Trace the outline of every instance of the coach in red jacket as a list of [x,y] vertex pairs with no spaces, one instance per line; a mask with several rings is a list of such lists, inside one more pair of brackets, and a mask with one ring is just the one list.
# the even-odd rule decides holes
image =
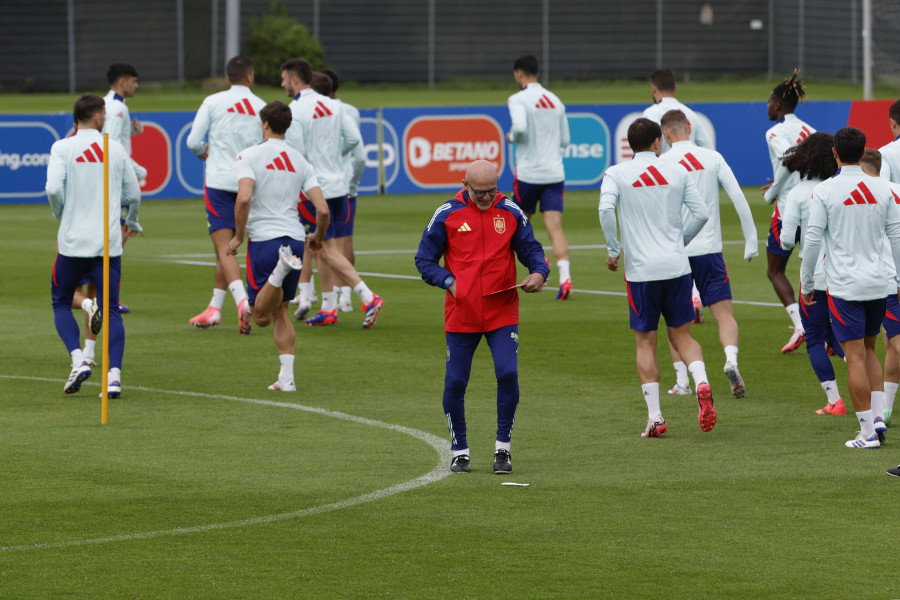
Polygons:
[[424,232],[416,257],[416,266],[425,282],[447,290],[445,301],[445,330],[448,353],[443,404],[450,431],[454,457],[451,464],[451,472],[470,472],[469,452],[466,436],[464,397],[470,373],[473,355],[482,337],[486,338],[493,357],[498,386],[497,398],[498,426],[494,465],[494,473],[511,473],[510,438],[519,396],[517,371],[518,327],[518,297],[515,256],[528,268],[529,274],[518,285],[527,293],[540,292],[550,272],[541,245],[535,240],[531,225],[518,205],[498,191],[496,168],[492,163],[479,159],[468,166],[462,188],[454,199],[439,206]]

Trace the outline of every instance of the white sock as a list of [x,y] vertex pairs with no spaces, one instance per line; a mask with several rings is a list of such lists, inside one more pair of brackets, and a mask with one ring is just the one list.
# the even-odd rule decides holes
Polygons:
[[726,362],[730,362],[737,366],[738,362],[738,346],[725,346],[724,350],[726,358]]
[[119,381],[121,385],[121,369],[117,368],[110,368],[108,372],[108,382],[111,383],[115,381]]
[[294,370],[295,354],[280,354],[279,358],[281,366],[279,372],[278,381],[283,382],[294,381]]
[[510,450],[511,446],[511,442],[506,442],[496,441],[495,444],[495,451],[502,449],[505,449],[508,453]]
[[87,312],[91,312],[90,311],[94,303],[94,301],[90,298],[85,298],[85,300],[81,303],[81,307],[83,311]]
[[570,262],[567,258],[566,260],[559,260],[557,263],[557,267],[559,271],[560,283],[564,283],[567,279],[571,279],[570,274]]
[[374,295],[371,291],[362,280],[358,285],[353,288],[353,290],[358,296],[365,306],[372,302]]
[[228,284],[228,288],[232,295],[234,299],[236,306],[240,306],[241,302],[247,298],[247,294],[243,284],[242,280],[238,279],[239,280],[235,280]]
[[93,359],[95,355],[96,340],[86,339],[83,352],[84,357]]
[[689,386],[690,382],[688,371],[687,367],[683,361],[679,361],[672,364],[676,374],[676,384],[681,387]]
[[641,388],[647,405],[648,413],[648,418],[652,419],[657,416],[661,416],[661,412],[659,394],[659,383],[657,382],[652,383],[642,384]]
[[829,404],[834,404],[841,399],[839,392],[838,387],[835,380],[826,381],[820,382],[821,388],[825,391],[827,398]]
[[793,304],[786,306],[785,309],[792,321],[795,331],[803,331],[803,328],[800,316],[799,306],[798,303],[793,303]]
[[453,453],[454,458],[457,456],[463,455],[468,456],[469,454],[469,450],[470,449],[467,448],[459,450],[454,450]]
[[892,411],[894,400],[900,384],[889,382],[884,382],[884,398],[883,409],[887,411]]
[[82,350],[79,348],[77,348],[70,353],[72,361],[73,368],[81,365],[84,361],[84,356]]
[[292,270],[288,265],[281,261],[279,256],[279,259],[275,267],[267,280],[273,287],[280,288],[285,278]]
[[872,411],[868,410],[869,411],[856,412],[856,416],[859,422],[863,437],[868,438],[875,434],[874,424],[873,420]]
[[323,298],[321,308],[321,312],[330,312],[336,309],[337,303],[337,294],[332,291],[330,292],[323,292]]
[[220,310],[222,309],[226,295],[226,290],[222,289],[214,288],[212,298],[209,305]]
[[301,301],[310,301],[312,294],[312,282],[303,282],[301,281],[298,285],[299,295]]
[[883,420],[884,416],[883,409],[884,395],[884,391],[871,391],[871,410],[873,415],[873,419],[881,418]]
[[708,383],[708,379],[705,367],[705,363],[703,361],[697,360],[688,365],[688,368],[694,380],[695,385],[695,389],[702,383]]
[[349,286],[342,286],[340,289],[340,298],[342,302],[346,300],[348,302],[350,301],[350,297],[353,289]]

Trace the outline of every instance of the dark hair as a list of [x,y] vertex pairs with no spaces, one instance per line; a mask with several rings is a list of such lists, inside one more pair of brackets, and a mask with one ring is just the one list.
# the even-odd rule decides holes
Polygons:
[[832,151],[834,144],[831,134],[824,132],[818,132],[809,136],[800,143],[788,149],[782,157],[782,161],[789,172],[798,172],[802,178],[810,179],[827,180],[837,172],[838,167]]
[[229,60],[226,66],[226,71],[227,79],[232,83],[240,83],[244,81],[246,77],[254,71],[252,58],[242,56],[235,56]]
[[685,114],[680,110],[674,109],[666,112],[663,116],[660,123],[661,127],[667,129],[674,129],[683,131],[687,130],[689,123]]
[[138,77],[138,74],[136,70],[132,65],[124,63],[114,63],[109,66],[107,73],[107,78],[110,85],[115,84],[120,78],[128,76]]
[[336,93],[340,86],[340,80],[338,72],[332,68],[322,68],[317,72],[323,73],[331,79],[332,87],[332,92]]
[[525,55],[520,57],[514,62],[513,69],[515,71],[521,71],[525,74],[531,76],[537,76],[539,73],[539,63],[537,58],[533,55]]
[[73,106],[73,116],[76,123],[84,122],[90,120],[94,114],[98,113],[105,109],[105,103],[102,97],[92,94],[85,94],[76,101]]
[[314,72],[311,77],[310,86],[313,90],[322,95],[326,96],[330,96],[332,89],[332,83],[330,78],[326,74],[319,72]]
[[872,166],[877,173],[880,172],[882,164],[882,156],[879,150],[872,148],[865,148],[864,152],[860,160],[860,164],[867,164]]
[[853,127],[844,127],[836,132],[834,136],[834,147],[841,162],[848,164],[858,163],[863,155],[866,145],[866,135],[861,131]]
[[669,69],[659,69],[650,74],[650,81],[658,90],[674,92],[676,85],[676,81],[673,72]]
[[898,100],[893,103],[889,109],[889,118],[894,120],[896,123],[900,124],[900,100]]
[[803,87],[803,81],[798,80],[799,71],[796,67],[791,77],[774,88],[772,93],[778,98],[785,107],[789,108],[791,113],[805,97],[805,91]]
[[292,121],[292,114],[288,105],[280,101],[272,101],[265,106],[259,113],[261,122],[268,124],[273,133],[280,135],[284,134],[290,126]]
[[284,62],[281,66],[281,70],[297,76],[303,84],[311,84],[312,74],[312,69],[310,63],[306,60],[302,58],[294,58]]
[[655,140],[661,138],[662,134],[660,126],[655,122],[649,119],[641,117],[635,120],[629,127],[627,133],[627,138],[630,146],[634,153],[649,150]]

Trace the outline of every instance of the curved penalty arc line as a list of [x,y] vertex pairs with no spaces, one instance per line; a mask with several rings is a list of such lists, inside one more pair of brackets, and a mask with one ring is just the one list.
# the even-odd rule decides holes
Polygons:
[[[316,407],[299,404],[177,390],[167,390],[137,386],[129,386],[132,390],[228,401],[296,410],[394,431],[405,434],[425,442],[437,452],[439,459],[431,471],[414,479],[385,488],[336,502],[287,512],[226,522],[138,533],[52,543],[42,543],[14,546],[0,547],[1,552],[66,548],[125,541],[137,541],[177,535],[207,532],[270,523],[324,513],[382,499],[436,482],[448,476],[450,472],[447,466],[451,457],[446,440],[432,434],[416,429]],[[4,375],[0,374],[0,379],[12,379],[59,383],[60,380],[47,378]]]

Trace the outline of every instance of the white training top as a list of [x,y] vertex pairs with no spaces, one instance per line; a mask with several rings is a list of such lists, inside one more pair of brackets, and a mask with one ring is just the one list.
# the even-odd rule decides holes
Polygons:
[[208,96],[203,102],[197,112],[187,139],[187,147],[198,156],[207,151],[207,145],[204,140],[208,133],[208,156],[205,167],[205,184],[209,188],[231,192],[238,192],[238,179],[234,167],[234,162],[239,152],[263,140],[259,112],[266,106],[266,102],[254,95],[248,87],[241,85],[232,85],[230,89]]
[[897,139],[881,147],[879,150],[882,156],[882,165],[880,173],[881,177],[889,180],[895,183],[900,183],[900,136]]
[[253,241],[264,241],[285,236],[301,241],[305,240],[305,230],[300,222],[297,207],[301,191],[306,192],[319,186],[312,166],[294,149],[281,139],[271,138],[262,143],[243,150],[237,155],[235,172],[238,179],[248,178],[255,181],[247,225],[247,237]]
[[[653,152],[640,152],[630,161],[608,167],[602,182],[599,209],[601,227],[606,238],[609,257],[618,257],[623,250],[625,257],[625,276],[628,282],[652,281],[673,279],[691,272],[685,247],[701,229],[709,217],[708,210],[688,172],[680,165],[662,163]],[[616,209],[617,205],[622,237],[621,248],[617,236]],[[686,218],[682,214],[683,207],[687,207]]]
[[524,89],[509,97],[508,106],[512,123],[510,134],[511,142],[517,144],[515,151],[515,179],[534,184],[546,184],[564,181],[563,152],[570,142],[570,133],[564,105],[557,96],[536,82],[528,84]]
[[[801,231],[801,237],[806,232],[808,222],[810,206],[813,190],[823,180],[817,179],[803,179],[791,190],[783,200],[784,212],[782,216],[782,232],[795,232],[798,226]],[[825,278],[824,251],[823,246],[814,273],[813,290],[826,291],[827,287]],[[784,234],[780,237],[782,250],[791,250],[795,245],[795,236],[791,234]]]
[[[131,157],[132,151],[131,136],[137,134],[132,125],[130,114],[124,98],[111,89],[104,98],[106,115],[102,133],[109,133],[110,139],[116,141],[123,146],[129,158]],[[130,159],[139,180],[145,179],[147,175],[147,170],[132,159]]]
[[[353,148],[350,153],[344,156],[345,166],[345,174],[348,179],[349,195],[355,198],[358,194],[358,187],[365,168],[366,154],[364,142],[362,142]],[[357,108],[338,99],[335,100],[342,105],[344,110],[359,130],[361,123],[360,113]],[[360,138],[362,140],[361,131]]]
[[[70,257],[102,257],[104,248],[103,231],[104,181],[103,164],[103,136],[95,129],[79,129],[74,136],[57,141],[51,147],[45,188],[54,217],[61,221],[57,239],[58,253]],[[131,230],[142,231],[138,221],[138,207],[140,203],[140,186],[125,149],[115,140],[109,138],[109,230],[110,256],[120,256],[122,252],[122,235],[120,225],[122,206],[129,206],[126,224]]]
[[[691,128],[690,141],[700,147],[705,148],[714,149],[714,144],[711,136],[694,111],[673,97],[662,97],[660,101],[643,110],[643,116],[659,124],[663,116],[671,110],[678,110],[684,113]],[[661,139],[661,154],[666,152],[671,148],[663,135]]]
[[[900,273],[896,278],[894,275],[897,271],[892,252],[887,252],[883,254],[883,266],[884,270],[887,275],[886,291],[888,296],[897,294],[900,287]],[[900,184],[892,182],[886,182],[893,194],[895,203],[900,204]],[[891,243],[888,238],[885,238],[885,244]]]
[[[886,282],[897,274],[884,272],[884,253],[892,253],[896,265],[900,263],[900,209],[890,189],[882,179],[866,175],[858,165],[842,167],[834,177],[817,185],[813,191],[802,253],[801,272],[802,293],[808,293],[814,289],[814,269],[821,253],[823,242],[825,249],[825,269],[827,289],[830,295],[849,301],[864,301],[886,297]],[[885,233],[891,244],[886,246]]]
[[[349,184],[345,170],[344,156],[362,142],[359,129],[341,103],[335,100],[317,93],[310,87],[301,91],[290,104],[293,117],[293,121],[287,133],[291,135],[293,128],[298,127],[306,149],[297,148],[312,165],[326,199],[342,197],[349,193]],[[285,138],[288,143],[293,145],[296,138],[296,133]]]
[[708,209],[709,221],[686,247],[687,256],[691,257],[723,252],[720,216],[719,187],[723,187],[732,202],[739,217],[745,242],[744,260],[758,256],[758,239],[750,207],[731,169],[720,153],[714,150],[700,147],[689,141],[679,141],[672,146],[671,151],[660,156],[660,161],[665,164],[680,164],[688,171]]
[[[807,137],[817,131],[801,120],[792,113],[787,114],[766,132],[766,139],[773,170],[773,182],[764,195],[766,202],[772,204],[780,196],[786,197],[792,188],[799,183],[800,177],[798,173],[790,173],[782,162],[783,155],[790,148],[800,143]],[[780,215],[783,208],[777,203],[775,210]]]

